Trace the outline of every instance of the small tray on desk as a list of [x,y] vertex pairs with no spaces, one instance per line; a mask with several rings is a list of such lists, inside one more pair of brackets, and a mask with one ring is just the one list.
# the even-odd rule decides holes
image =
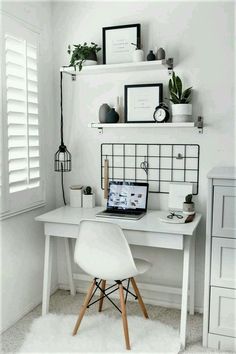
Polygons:
[[162,222],[174,224],[183,224],[191,222],[194,220],[195,214],[187,215],[179,214],[183,216],[183,218],[179,219],[179,218],[175,216],[171,219],[172,218],[167,218],[169,217],[167,216],[171,214],[167,212],[166,215],[164,215],[158,218],[162,221]]

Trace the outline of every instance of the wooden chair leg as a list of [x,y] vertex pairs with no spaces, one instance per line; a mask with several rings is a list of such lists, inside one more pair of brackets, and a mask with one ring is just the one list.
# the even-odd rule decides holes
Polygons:
[[[104,297],[103,297],[104,295],[102,291],[100,293],[99,309],[98,311],[101,312],[102,310],[103,303]],[[102,280],[101,288],[104,292],[106,285],[106,280]]]
[[132,285],[135,293],[138,299],[138,301],[142,311],[145,318],[149,318],[146,308],[143,301],[140,293],[135,280],[132,276],[131,281]]
[[128,326],[126,310],[126,305],[124,299],[124,292],[122,284],[119,284],[120,302],[121,307],[122,315],[123,326],[125,339],[126,345],[126,349],[129,350],[131,349],[130,344],[129,337]]
[[79,328],[81,322],[85,313],[89,302],[93,292],[94,288],[96,284],[94,283],[96,283],[95,279],[94,279],[88,291],[83,304],[81,308],[80,313],[74,328],[73,332],[73,336],[76,335]]

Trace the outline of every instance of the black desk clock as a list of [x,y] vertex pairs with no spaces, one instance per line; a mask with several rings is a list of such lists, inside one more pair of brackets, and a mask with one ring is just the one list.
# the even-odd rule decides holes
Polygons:
[[168,106],[164,103],[161,103],[160,105],[156,107],[154,112],[153,115],[154,120],[158,123],[162,123],[167,122],[170,116],[169,110]]

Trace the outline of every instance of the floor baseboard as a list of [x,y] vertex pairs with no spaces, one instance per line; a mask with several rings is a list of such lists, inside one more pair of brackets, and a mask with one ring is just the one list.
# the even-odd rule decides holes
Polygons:
[[[29,304],[21,311],[17,314],[14,320],[14,321],[9,322],[6,326],[2,326],[2,327],[0,330],[0,334],[1,334],[14,325],[21,319],[36,307],[42,303],[42,294],[40,294],[34,301]],[[59,286],[58,285],[51,289],[51,295],[56,292],[59,288]]]
[[[142,292],[142,296],[145,303],[148,304],[165,307],[169,308],[173,308],[180,309],[180,302],[178,302],[178,297],[180,300],[181,293],[181,289],[172,287],[160,286],[154,284],[146,283],[142,283],[138,282],[139,288]],[[88,288],[91,277],[84,274],[77,274],[73,274],[75,282],[76,292],[86,293]],[[164,300],[160,298],[160,294],[166,294],[165,298],[169,294],[177,300],[173,302],[173,298],[170,300]],[[64,283],[59,283],[59,289],[69,290],[69,285]],[[203,308],[195,305],[195,312],[199,313],[203,313]],[[117,298],[118,296],[115,292],[111,297]],[[136,301],[131,298],[128,299],[131,301]]]

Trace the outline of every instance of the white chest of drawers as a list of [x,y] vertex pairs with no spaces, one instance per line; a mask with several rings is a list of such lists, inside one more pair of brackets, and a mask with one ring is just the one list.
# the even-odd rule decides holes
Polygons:
[[208,194],[207,217],[205,266],[204,312],[203,327],[203,345],[221,350],[227,350],[236,351],[236,168],[232,167],[216,167],[209,172],[208,177]]

